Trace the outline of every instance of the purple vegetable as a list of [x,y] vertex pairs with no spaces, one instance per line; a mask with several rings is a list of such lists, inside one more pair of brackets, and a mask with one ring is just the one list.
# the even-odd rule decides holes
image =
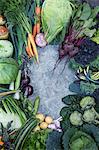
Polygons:
[[33,87],[30,85],[29,85],[25,87],[24,90],[24,95],[27,97],[31,96],[33,93]]
[[37,45],[38,46],[42,48],[46,46],[47,44],[47,42],[46,41],[43,33],[40,33],[36,35],[35,41]]
[[30,82],[30,77],[28,76],[26,76],[26,78],[22,80],[21,85],[22,88],[26,87]]

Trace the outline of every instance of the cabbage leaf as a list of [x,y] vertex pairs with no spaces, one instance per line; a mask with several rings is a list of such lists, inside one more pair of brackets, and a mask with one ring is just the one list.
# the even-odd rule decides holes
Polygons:
[[0,60],[0,84],[9,84],[16,79],[18,72],[19,68],[17,62],[12,58],[3,58],[1,59]]
[[41,16],[42,22],[43,32],[44,30],[46,40],[48,43],[52,42],[52,41],[58,34],[59,33],[65,28],[67,27],[70,20],[70,18],[72,14],[72,8],[73,4],[68,0],[53,0],[55,1],[49,0],[45,0],[42,7],[42,12]]

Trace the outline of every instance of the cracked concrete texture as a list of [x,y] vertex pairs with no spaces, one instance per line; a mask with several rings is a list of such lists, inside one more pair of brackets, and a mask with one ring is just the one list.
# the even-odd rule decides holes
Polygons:
[[68,68],[68,64],[66,64],[65,70],[61,73],[63,69],[65,64],[66,58],[58,65],[54,72],[53,73],[53,69],[55,65],[58,58],[58,50],[57,52],[58,46],[53,46],[49,45],[43,49],[39,49],[39,54],[40,64],[34,64],[34,63],[31,65],[29,67],[31,71],[31,81],[34,88],[34,94],[32,98],[33,100],[34,98],[34,97],[39,95],[41,100],[40,108],[39,111],[44,113],[47,114],[51,115],[56,119],[58,116],[59,118],[59,113],[61,109],[63,106],[63,104],[61,100],[63,97],[69,94],[70,94],[70,92],[68,88],[70,83],[75,80],[74,73]]

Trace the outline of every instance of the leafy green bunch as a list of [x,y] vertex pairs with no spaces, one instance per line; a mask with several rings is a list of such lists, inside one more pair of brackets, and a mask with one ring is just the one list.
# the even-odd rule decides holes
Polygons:
[[[64,150],[98,150],[99,144],[99,125],[98,127],[99,119],[99,106],[96,110],[96,102],[94,98],[89,96],[83,97],[79,95],[69,95],[62,99],[66,106],[62,108],[61,112],[60,113],[62,117],[63,121],[62,119],[61,125],[63,130],[62,143]],[[97,121],[96,119],[97,117]]]

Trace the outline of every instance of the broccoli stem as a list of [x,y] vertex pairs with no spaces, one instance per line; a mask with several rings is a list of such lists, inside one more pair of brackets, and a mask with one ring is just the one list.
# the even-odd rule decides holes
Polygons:
[[94,124],[99,124],[99,121],[97,120],[93,121],[96,123]]
[[92,107],[92,110],[95,114],[97,119],[99,119],[99,113],[97,113],[95,109]]

